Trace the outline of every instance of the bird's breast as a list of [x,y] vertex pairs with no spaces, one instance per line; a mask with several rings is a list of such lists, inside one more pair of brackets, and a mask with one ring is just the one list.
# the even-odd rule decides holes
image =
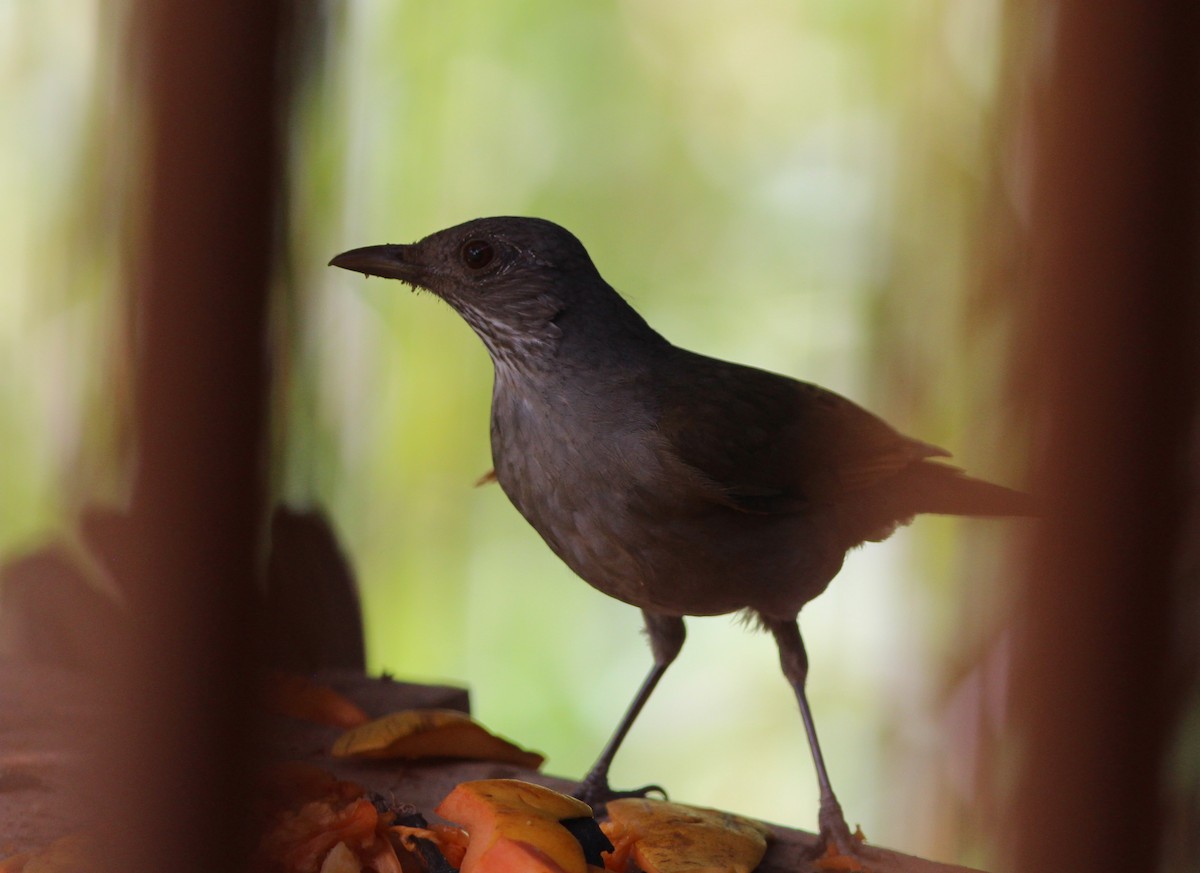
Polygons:
[[629,528],[634,519],[630,499],[653,474],[654,461],[639,435],[636,421],[598,421],[595,407],[583,413],[560,394],[543,397],[498,394],[494,399],[491,434],[493,460],[498,481],[510,500],[560,558],[589,583],[618,598],[636,603],[648,575],[636,539]]
[[794,615],[800,604],[817,592],[803,593],[807,576],[823,589],[826,558],[805,546],[804,520],[764,518],[735,512],[699,497],[693,476],[662,443],[651,411],[613,397],[578,396],[566,391],[512,391],[499,382],[493,400],[491,440],[497,480],[514,505],[563,561],[594,588],[642,608],[674,614],[721,614],[748,607],[773,614]]

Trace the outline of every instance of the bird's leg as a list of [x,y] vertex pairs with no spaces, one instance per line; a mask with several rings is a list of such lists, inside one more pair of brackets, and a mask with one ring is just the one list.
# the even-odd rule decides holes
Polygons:
[[808,668],[807,654],[796,621],[777,621],[764,619],[764,624],[774,635],[779,651],[782,671],[795,692],[814,763],[820,792],[819,823],[820,835],[827,846],[831,841],[842,854],[861,854],[862,846],[852,838],[841,807],[832,788],[820,747],[811,710],[806,695],[805,687]]
[[662,615],[644,611],[645,626],[654,659],[653,664],[613,734],[574,795],[594,807],[611,799],[628,796],[643,796],[652,791],[665,792],[660,787],[652,785],[631,791],[616,792],[611,789],[608,782],[608,773],[613,760],[622,742],[664,673],[677,656],[685,639],[685,626],[681,617]]

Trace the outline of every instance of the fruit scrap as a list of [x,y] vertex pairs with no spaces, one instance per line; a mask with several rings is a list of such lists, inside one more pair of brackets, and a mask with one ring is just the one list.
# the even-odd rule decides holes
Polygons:
[[[860,858],[852,854],[845,854],[841,852],[833,841],[829,840],[826,844],[824,853],[814,861],[814,867],[823,873],[869,873],[869,869]],[[866,839],[861,828],[857,828],[851,838],[859,845],[865,845]]]
[[319,873],[362,873],[363,867],[355,853],[344,843],[340,842],[329,851],[321,865]]
[[536,770],[544,760],[543,755],[528,751],[489,732],[465,714],[454,710],[436,709],[421,709],[400,711],[346,731],[334,743],[332,753],[336,757],[383,758],[391,759],[460,758],[501,762]]
[[361,865],[381,873],[401,873],[402,867],[387,833],[390,820],[381,818],[375,806],[364,797],[339,806],[327,801],[314,801],[293,812],[285,812],[278,816],[260,842],[253,869],[275,873],[316,873],[320,871],[330,852],[341,843],[356,856]]
[[261,835],[250,869],[256,873],[359,873],[365,869],[381,873],[400,873],[405,868],[400,859],[409,853],[389,834],[396,817],[395,811],[381,808],[365,796],[361,786],[338,779],[323,769],[303,762],[285,762],[271,767],[260,779],[257,820]]
[[405,848],[413,854],[421,854],[420,840],[426,841],[434,846],[448,864],[453,868],[457,869],[461,867],[469,841],[467,833],[459,828],[441,825],[426,827],[420,827],[401,825],[395,825],[389,830],[398,837]]
[[298,674],[273,672],[267,678],[267,705],[272,712],[310,722],[343,728],[352,728],[368,721],[370,717],[353,702],[329,686],[317,683],[307,677]]
[[622,798],[607,803],[608,822],[601,825],[614,844],[614,851],[606,860],[606,867],[615,873],[624,873],[629,869],[631,860],[646,873],[750,873],[760,862],[766,850],[769,831],[766,825],[725,812],[642,798]]
[[281,761],[264,768],[258,775],[255,797],[256,805],[261,820],[287,809],[296,810],[306,803],[319,800],[328,801],[337,805],[364,796],[365,791],[359,784],[339,779],[327,770],[312,763],[301,761]]
[[95,848],[93,839],[86,834],[79,833],[62,837],[40,851],[14,855],[0,861],[0,873],[31,873],[35,870],[39,873],[74,873],[95,868]]
[[560,822],[592,816],[592,811],[587,804],[544,787],[517,780],[498,779],[469,782],[458,785],[435,810],[438,815],[463,827],[469,835],[469,844],[461,865],[461,873],[586,873],[588,866],[582,846]]

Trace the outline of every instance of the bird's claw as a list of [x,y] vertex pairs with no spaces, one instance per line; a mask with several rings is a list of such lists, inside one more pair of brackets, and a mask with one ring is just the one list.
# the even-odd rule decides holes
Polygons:
[[662,786],[655,784],[650,784],[636,789],[617,791],[610,790],[610,795],[607,800],[626,798],[645,798],[652,794],[657,794],[661,800],[668,800],[668,795],[666,791]]
[[656,784],[647,785],[637,789],[625,790],[615,790],[610,787],[605,777],[593,778],[589,775],[572,795],[586,803],[599,814],[608,801],[625,798],[645,798],[653,794],[660,795],[665,800],[668,796],[664,788]]
[[[861,831],[851,832],[847,824],[840,805],[835,800],[831,803],[823,802],[819,811],[820,851],[824,857],[843,856],[863,860],[872,858],[876,856],[875,850],[865,844]],[[858,867],[844,869],[867,869],[859,865]]]

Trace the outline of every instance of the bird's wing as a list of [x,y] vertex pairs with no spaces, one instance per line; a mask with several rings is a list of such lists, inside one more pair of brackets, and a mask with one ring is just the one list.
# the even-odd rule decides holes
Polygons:
[[767,513],[795,512],[870,488],[923,458],[949,455],[941,448],[904,437],[882,420],[839,395],[819,387],[759,370],[686,353],[676,366],[669,367],[659,385],[658,430],[665,443],[678,459],[698,473],[706,498],[746,512]]

